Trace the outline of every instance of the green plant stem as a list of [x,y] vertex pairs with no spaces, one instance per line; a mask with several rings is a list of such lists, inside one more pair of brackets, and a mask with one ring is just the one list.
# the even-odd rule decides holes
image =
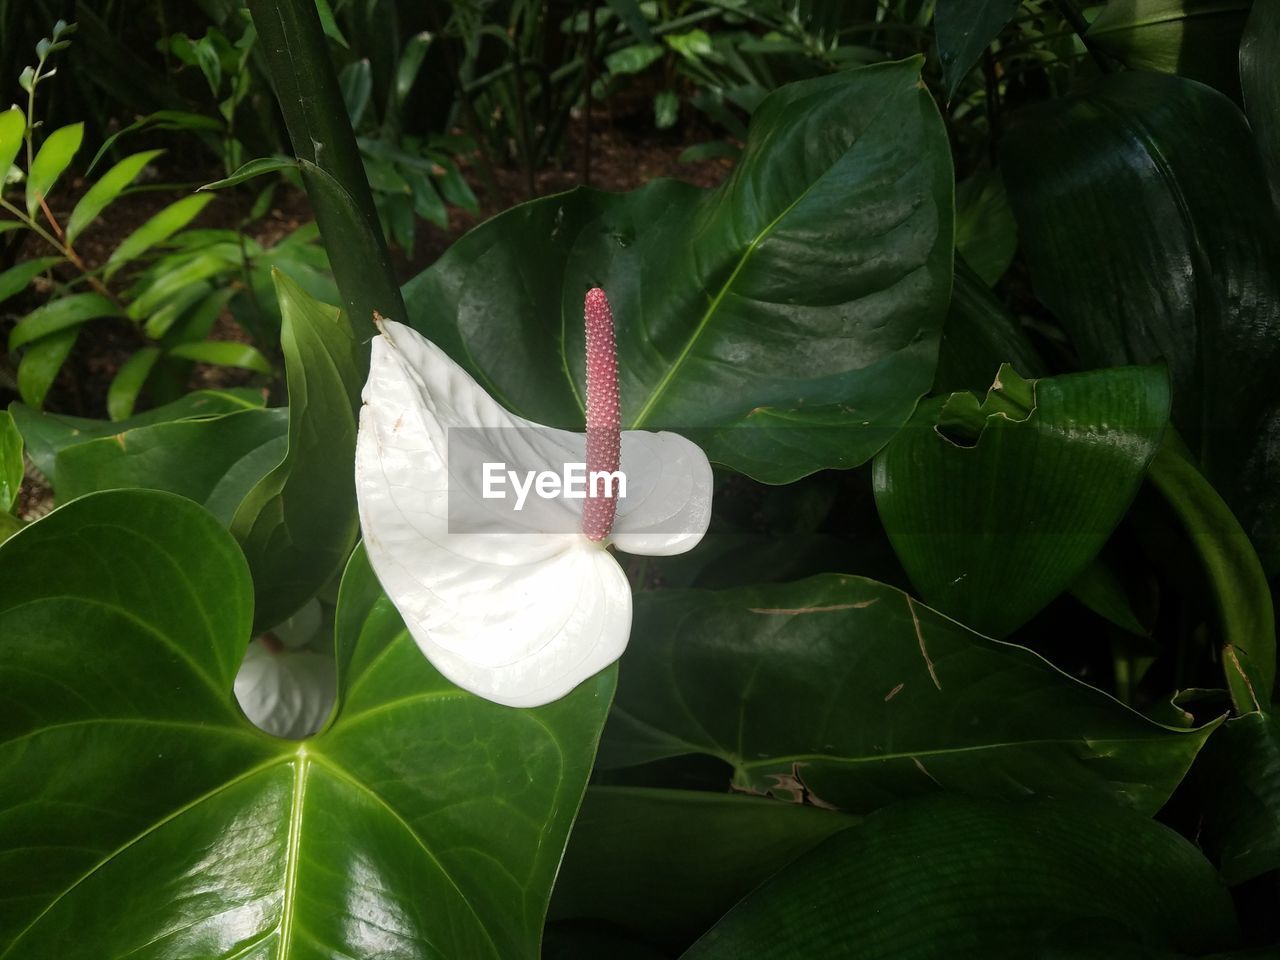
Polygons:
[[33,134],[35,122],[35,94],[38,84],[42,78],[41,74],[46,58],[42,56],[39,60],[32,76],[28,91],[25,139],[27,166],[27,171],[31,169],[34,156]]
[[121,301],[95,274],[73,248],[48,231],[22,210],[0,197],[0,208],[11,214],[30,230],[42,239],[70,262],[76,268],[95,291],[123,308]]
[[1233,702],[1241,714],[1270,708],[1276,668],[1275,621],[1270,588],[1260,562],[1247,535],[1224,502],[1186,454],[1181,441],[1171,427],[1150,466],[1147,477],[1172,508],[1194,546],[1210,584],[1219,625],[1224,671]]
[[1075,4],[1073,0],[1054,0],[1054,4],[1103,72],[1110,73],[1115,71],[1115,64],[1095,46],[1092,40],[1087,36],[1089,24]]
[[587,13],[587,38],[585,56],[585,80],[583,116],[584,128],[581,164],[581,183],[585,186],[590,186],[592,140],[592,105],[596,36],[596,7],[594,3],[589,3]]
[[354,133],[351,129],[314,0],[249,0],[249,7],[276,94],[329,257],[342,300],[361,340],[369,338],[374,312],[403,322],[407,315],[382,234],[381,227]]

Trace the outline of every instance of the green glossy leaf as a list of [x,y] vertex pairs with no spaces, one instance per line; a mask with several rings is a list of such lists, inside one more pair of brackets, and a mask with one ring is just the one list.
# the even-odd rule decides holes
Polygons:
[[1110,0],[1088,28],[1087,37],[1092,44],[1134,69],[1178,74],[1213,86],[1232,96],[1240,90],[1237,54],[1252,0]]
[[226,258],[215,253],[202,253],[181,262],[174,269],[154,271],[138,291],[125,312],[134,321],[140,321],[149,316],[172,298],[185,296],[193,286],[210,279],[236,270],[239,265]]
[[54,185],[70,164],[83,139],[84,123],[77,123],[56,129],[48,135],[33,159],[31,167],[27,174],[26,195],[26,207],[28,215],[34,217],[42,198],[46,198]]
[[140,392],[161,354],[159,348],[145,347],[139,349],[120,367],[112,381],[107,394],[107,408],[110,419],[117,421],[126,419],[132,415]]
[[14,163],[22,146],[26,125],[26,115],[19,107],[14,106],[0,113],[0,182],[3,182],[5,175]]
[[1020,0],[938,0],[934,22],[939,55],[942,64],[947,100],[953,98],[961,83],[989,45],[1010,21],[1020,6]]
[[0,273],[0,303],[25,290],[35,278],[53,266],[63,261],[62,256],[45,256],[22,261]]
[[1042,376],[1048,373],[1048,366],[1022,331],[1017,317],[1013,316],[975,272],[958,260],[956,264],[952,297],[944,326],[932,393],[948,393],[963,389],[976,391],[985,390],[1002,364],[1008,363],[1025,376]]
[[620,75],[640,73],[664,56],[667,47],[657,44],[634,44],[608,54],[605,58],[605,65],[610,73]]
[[334,16],[329,0],[315,0],[315,9],[325,36],[345,48],[350,46],[338,25]]
[[395,104],[401,108],[411,92],[418,78],[425,57],[433,41],[432,33],[420,32],[410,37],[406,43],[397,65],[394,84]]
[[723,591],[661,591],[636,595],[631,643],[622,659],[618,697],[601,747],[600,764],[618,768],[691,753],[717,757],[730,764],[734,788],[865,812],[901,798],[944,790],[983,796],[1105,796],[1152,814],[1167,800],[1212,728],[1184,732],[1158,725],[1061,672],[1028,649],[982,637],[893,588],[862,578],[827,575],[789,584]]
[[288,451],[278,465],[253,488],[235,513],[231,528],[243,547],[253,573],[257,597],[256,623],[263,630],[287,618],[340,570],[358,536],[353,470],[356,426],[364,371],[359,362],[360,351],[344,314],[311,298],[287,277],[277,271],[275,281],[283,321],[281,341],[289,393]]
[[25,473],[23,454],[23,440],[11,415],[7,412],[0,411],[0,513],[10,513],[16,504]]
[[1209,581],[1218,618],[1224,672],[1235,707],[1241,714],[1270,707],[1276,679],[1276,626],[1270,587],[1252,544],[1221,497],[1170,438],[1165,441],[1151,465],[1150,480],[1173,509],[1195,549]]
[[89,189],[76,205],[72,212],[66,227],[66,243],[72,244],[81,231],[92,223],[106,206],[115,200],[142,171],[150,161],[161,154],[163,150],[151,150],[131,155],[118,162],[95,183]]
[[189,419],[148,425],[67,447],[56,456],[57,499],[62,503],[96,491],[125,488],[146,488],[179,494],[205,506],[223,525],[228,525],[247,493],[282,460],[288,445],[288,412],[284,407],[241,411],[210,419]]
[[1235,946],[1239,933],[1230,897],[1196,847],[1167,827],[1107,804],[1070,804],[1043,800],[997,803],[955,798],[934,798],[893,807],[869,817],[861,826],[835,835],[749,895],[683,956],[682,960],[716,960],[749,956],[762,959],[851,956],[864,960],[923,960],[937,957],[942,944],[949,960],[1017,960],[1053,955],[1040,952],[1067,929],[1106,920],[1148,944],[1198,952]]
[[767,482],[787,482],[824,467],[851,467],[867,460],[904,421],[931,380],[951,276],[952,177],[944,130],[932,100],[919,84],[919,59],[852,70],[779,88],[756,109],[744,157],[722,187],[707,192],[676,181],[656,181],[627,195],[581,190],[520,205],[472,231],[404,290],[414,325],[470,370],[508,408],[537,422],[581,430],[583,365],[582,297],[593,284],[608,291],[617,328],[622,418],[627,427],[674,428],[695,437],[714,459]]
[[1262,2],[1254,5],[1241,41],[1239,53],[1240,78],[1245,109],[1270,176],[1273,194],[1280,209],[1280,11],[1275,4]]
[[363,118],[373,91],[373,77],[370,61],[366,58],[349,63],[340,73],[338,79],[350,123],[353,128],[357,128]]
[[199,191],[212,191],[235,186],[262,175],[297,168],[297,163],[293,158],[279,157],[265,157],[248,161],[237,169],[228,177],[205,184],[198,188]]
[[760,882],[832,834],[858,823],[856,818],[811,807],[746,796],[677,790],[593,786],[587,790],[557,881],[551,907],[551,918],[590,918],[610,922],[643,938],[675,946],[685,946]]
[[1168,423],[1170,396],[1164,367],[1124,368],[1027,381],[1004,365],[983,402],[967,391],[924,401],[913,419],[876,458],[873,472],[877,509],[898,556],[920,596],[933,607],[986,635],[1004,638],[1071,585],[1104,545],[1136,494]]
[[406,177],[413,193],[413,211],[420,217],[444,229],[448,227],[448,213],[444,202],[428,176],[420,171],[407,171]]
[[1195,769],[1200,797],[1205,807],[1205,845],[1218,857],[1223,878],[1230,884],[1237,884],[1280,868],[1280,722],[1274,714],[1254,712],[1227,721],[1211,739]]
[[251,345],[230,341],[212,341],[207,340],[177,344],[169,348],[167,352],[174,357],[222,366],[236,367],[264,374],[270,374],[272,370],[271,364],[263,354]]
[[59,297],[27,314],[12,330],[9,337],[9,350],[13,351],[33,342],[68,329],[77,327],[89,320],[123,315],[117,304],[98,293],[78,293]]
[[1274,269],[1274,251],[1280,248],[1280,225],[1268,200],[1268,187],[1248,125],[1236,105],[1212,89],[1180,77],[1132,72],[1110,76],[1079,94],[1038,107],[1006,137],[1003,168],[1037,295],[1065,326],[1086,367],[1167,361],[1173,385],[1173,421],[1209,478],[1241,520],[1269,571],[1280,571],[1280,377],[1280,271]]
[[213,958],[284,956],[535,958],[552,880],[586,780],[614,677],[607,671],[555,704],[532,711],[502,708],[455,689],[434,672],[409,637],[363,560],[352,565],[337,602],[340,706],[324,733],[304,742],[275,739],[249,726],[230,693],[252,626],[252,583],[237,544],[206,511],[185,499],[152,491],[113,491],[79,499],[29,526],[0,547],[0,752],[0,806],[6,813],[2,844],[0,956],[95,960],[132,955]]
[[[214,285],[206,281],[198,280],[179,289],[147,317],[143,326],[144,335],[153,340],[161,340],[183,316],[188,314],[196,304],[207,304],[214,289]],[[189,339],[204,339],[203,336],[194,338],[180,337],[176,339],[184,342]],[[213,272],[213,276],[220,272],[221,268]]]
[[169,404],[155,408],[121,421],[100,420],[37,412],[21,404],[14,404],[10,410],[28,448],[27,452],[38,469],[56,488],[55,463],[58,453],[67,447],[99,438],[112,436],[150,424],[213,417],[263,406],[263,397],[260,391],[245,389],[195,391]]
[[479,206],[478,201],[462,173],[456,164],[446,158],[440,157],[438,161],[445,171],[439,182],[441,193],[448,202],[474,213],[479,213]]
[[30,344],[24,352],[18,368],[18,380],[19,392],[24,402],[38,409],[42,407],[47,393],[75,343],[79,333],[79,326],[74,326],[42,338]]
[[143,254],[155,245],[164,241],[189,224],[214,198],[210,195],[193,195],[174,202],[150,218],[126,237],[111,254],[104,266],[104,274],[108,279],[119,270]]

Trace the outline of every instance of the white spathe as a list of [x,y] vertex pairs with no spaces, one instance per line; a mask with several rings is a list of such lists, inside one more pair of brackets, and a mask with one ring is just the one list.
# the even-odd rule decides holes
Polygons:
[[[405,325],[385,320],[373,343],[370,374],[364,389],[356,456],[356,486],[364,543],[372,567],[424,655],[451,682],[482,697],[511,706],[530,707],[554,701],[617,659],[625,649],[631,625],[631,591],[623,571],[604,546],[642,555],[673,555],[692,549],[705,533],[711,513],[712,471],[704,452],[676,433],[622,432],[621,465],[628,487],[609,537],[597,544],[578,531],[583,500],[544,499],[531,495],[520,513],[512,514],[509,501],[480,499],[479,466],[482,461],[504,463],[512,470],[562,473],[564,464],[585,462],[585,434],[544,427],[510,414],[439,348]],[[449,476],[462,477],[454,480],[454,497],[470,496],[465,509],[469,533],[449,532]],[[460,428],[449,463],[449,430]]]
[[282,738],[301,739],[316,733],[325,723],[333,706],[336,692],[336,673],[334,656],[286,647],[276,649],[256,638],[249,645],[234,682],[234,695],[247,718],[262,730]]

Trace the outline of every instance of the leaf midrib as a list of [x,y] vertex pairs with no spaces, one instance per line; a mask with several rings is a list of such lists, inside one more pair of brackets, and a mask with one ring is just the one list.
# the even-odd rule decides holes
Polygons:
[[661,397],[665,393],[678,370],[682,367],[740,274],[756,250],[770,235],[780,222],[788,216],[827,176],[839,163],[860,145],[866,132],[878,123],[886,108],[887,100],[882,102],[863,128],[863,135],[858,136],[816,176],[793,201],[789,204],[752,239],[728,278],[715,295],[681,352],[654,389],[628,429],[640,429]]
[[[275,926],[279,941],[278,960],[287,960],[291,946],[306,789],[309,771],[312,765],[322,768],[337,780],[371,800],[410,836],[456,893],[475,919],[477,928],[489,943],[494,957],[502,955],[482,916],[455,879],[418,833],[380,794],[365,785],[334,761],[308,748],[307,742],[301,742],[291,751],[280,754],[223,782],[165,815],[106,855],[65,888],[19,932],[0,956],[0,960],[6,960],[23,938],[66,898],[105,867],[144,839],[218,795],[281,765],[293,765],[294,773],[291,794],[281,915]],[[45,730],[113,720],[88,720],[40,729],[36,734]],[[135,722],[166,726],[193,725],[139,720]],[[250,733],[228,728],[231,733]]]
[[5,960],[28,933],[32,930],[63,900],[107,865],[135,845],[170,823],[221,793],[251,779],[259,774],[289,761],[290,755],[282,755],[257,765],[220,784],[167,814],[105,856],[63,890],[18,933],[0,956],[0,960]]

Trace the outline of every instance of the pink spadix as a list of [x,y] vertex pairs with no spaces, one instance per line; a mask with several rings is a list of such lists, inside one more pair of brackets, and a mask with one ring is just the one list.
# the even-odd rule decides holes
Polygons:
[[617,357],[613,320],[609,302],[602,288],[593,288],[585,295],[584,312],[586,356],[586,463],[588,486],[582,517],[582,531],[592,542],[604,539],[613,527],[617,505],[614,496],[596,495],[597,486],[603,491],[611,489],[608,485],[590,480],[602,473],[613,473],[619,469],[621,444]]

